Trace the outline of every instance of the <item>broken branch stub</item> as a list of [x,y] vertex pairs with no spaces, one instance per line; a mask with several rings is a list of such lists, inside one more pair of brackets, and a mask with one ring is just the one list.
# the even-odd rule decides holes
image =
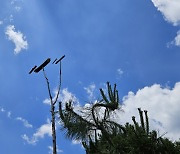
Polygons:
[[54,63],[57,64],[65,57],[65,56],[66,55],[62,56],[59,60]]
[[53,64],[57,61],[57,57],[53,62],[52,64]]
[[35,73],[37,73],[43,69],[51,60],[49,57],[47,60],[42,63],[39,67],[34,70]]
[[29,74],[30,74],[38,67],[36,65],[30,70]]

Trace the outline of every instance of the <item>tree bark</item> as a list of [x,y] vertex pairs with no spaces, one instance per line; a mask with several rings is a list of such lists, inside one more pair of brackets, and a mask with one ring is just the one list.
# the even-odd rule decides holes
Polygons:
[[56,148],[56,131],[55,118],[55,110],[54,112],[55,108],[53,104],[51,104],[51,109],[52,123],[52,135],[53,149],[53,154],[56,154],[57,153]]
[[51,102],[51,116],[52,120],[51,118],[52,130],[52,135],[53,149],[53,154],[57,154],[56,145],[56,133],[55,118],[55,106],[53,105],[55,105],[52,98],[50,87],[48,79],[45,72],[45,71],[43,67],[43,73],[47,83],[48,91]]

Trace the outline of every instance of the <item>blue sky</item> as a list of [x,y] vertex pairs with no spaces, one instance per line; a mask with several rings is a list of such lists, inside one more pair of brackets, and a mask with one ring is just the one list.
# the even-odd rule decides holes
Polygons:
[[[163,133],[168,131],[167,136],[172,139],[176,139],[180,137],[179,109],[180,97],[177,92],[180,90],[180,73],[179,69],[180,63],[180,4],[179,0],[151,0],[147,1],[133,0],[93,0],[89,1],[79,0],[59,0],[53,1],[33,0],[29,1],[21,0],[8,0],[4,1],[0,1],[0,108],[0,142],[2,154],[11,154],[16,153],[20,154],[41,153],[46,154],[50,153],[51,140],[50,133],[50,124],[49,120],[50,116],[48,101],[48,93],[45,81],[42,72],[30,75],[28,73],[33,66],[40,64],[49,57],[53,60],[60,57],[65,54],[66,56],[63,62],[63,78],[61,95],[61,99],[65,101],[72,97],[81,105],[94,101],[100,97],[98,89],[101,87],[105,89],[105,83],[109,80],[112,84],[116,83],[120,94],[122,107],[125,112],[118,114],[122,116],[121,122],[130,121],[131,115],[137,115],[136,108],[141,107],[148,110],[151,120],[153,128],[159,130]],[[67,154],[72,153],[85,154],[84,150],[80,145],[65,138],[64,132],[60,131],[59,125],[57,131],[58,136],[57,141],[58,143],[59,153]],[[45,68],[51,84],[51,90],[56,91],[58,80],[58,67],[54,65],[49,65]]]

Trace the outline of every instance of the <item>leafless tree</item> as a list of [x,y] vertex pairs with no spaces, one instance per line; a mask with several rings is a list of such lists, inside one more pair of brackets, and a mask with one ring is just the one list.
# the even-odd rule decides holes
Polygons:
[[60,94],[61,84],[62,75],[61,68],[61,61],[65,56],[65,55],[63,56],[59,59],[57,60],[56,58],[53,62],[53,64],[56,63],[54,64],[59,64],[59,77],[58,90],[56,96],[55,94],[55,99],[53,99],[52,94],[50,87],[50,83],[45,71],[45,67],[50,63],[51,59],[49,58],[40,65],[39,67],[35,66],[30,70],[29,74],[31,74],[33,72],[37,73],[41,71],[42,69],[44,77],[46,80],[48,91],[49,96],[50,100],[50,104],[51,108],[50,113],[51,111],[51,116],[52,132],[52,136],[53,150],[53,154],[57,154],[56,139],[56,124],[55,119],[56,121],[56,115],[55,106],[58,100],[59,94]]

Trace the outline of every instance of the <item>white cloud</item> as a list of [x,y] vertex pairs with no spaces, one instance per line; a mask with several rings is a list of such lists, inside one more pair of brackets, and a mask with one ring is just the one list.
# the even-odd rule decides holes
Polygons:
[[72,140],[72,144],[76,145],[77,144],[81,144],[81,141],[79,140]]
[[124,71],[120,68],[118,68],[117,71],[118,77],[121,77],[123,75]]
[[7,113],[7,117],[10,118],[11,118],[11,112],[9,110]]
[[4,108],[0,108],[0,109],[1,112],[5,112],[5,109]]
[[31,138],[30,138],[25,134],[21,136],[25,141],[29,144],[35,145],[39,140],[40,138],[44,138],[45,135],[51,136],[52,133],[50,120],[48,119],[47,118],[47,122],[48,123],[44,124],[37,129],[37,131],[33,134]]
[[37,138],[44,138],[45,135],[51,136],[52,132],[51,131],[51,124],[49,120],[48,120],[46,124],[43,124],[40,128],[39,127],[37,131],[33,136]]
[[[52,154],[53,154],[53,147],[52,146],[48,146],[49,152],[47,153]],[[57,147],[59,146],[55,147],[58,149],[56,149],[57,153],[62,153],[64,151],[62,150],[61,150]]]
[[0,112],[1,112],[6,114],[8,118],[11,118],[12,113],[10,112],[12,111],[8,111],[6,110],[2,107],[0,107]]
[[120,76],[121,75],[124,73],[122,69],[120,67],[118,70],[117,68],[117,72]]
[[152,1],[154,5],[163,15],[166,21],[170,22],[171,23],[176,26],[180,24],[180,1],[178,0],[152,0]]
[[75,96],[75,95],[70,92],[69,92],[67,88],[64,88],[61,93],[60,97],[60,101],[61,99],[62,103],[65,103],[69,101],[69,100],[73,100],[71,101],[78,103],[78,100]]
[[[58,102],[61,101],[63,103],[65,103],[69,101],[70,100],[72,100],[74,102],[78,102],[78,100],[75,96],[75,95],[70,92],[69,92],[67,88],[64,88],[60,93],[60,94],[58,98]],[[43,100],[43,103],[46,104],[51,105],[51,102],[49,98],[45,98],[47,99]],[[54,95],[53,100],[54,101],[55,101],[57,94],[57,93],[58,92],[56,88],[53,92]]]
[[179,93],[180,89],[180,82],[176,83],[173,89],[165,88],[161,87],[159,84],[155,84],[149,87],[144,87],[144,88],[137,91],[137,93],[129,92],[128,95],[123,98],[123,104],[122,109],[125,111],[120,113],[119,117],[121,122],[124,123],[127,121],[132,122],[131,118],[132,116],[136,116],[138,120],[139,117],[137,109],[139,107],[143,110],[147,110],[150,120],[150,124],[151,128],[155,129],[160,131],[160,134],[167,132],[166,136],[171,138],[172,139],[179,139],[180,137],[180,123],[179,119],[180,115],[180,107],[179,109],[180,101],[180,97]]
[[[47,98],[43,100],[43,104],[51,105],[51,101],[50,98]],[[54,102],[57,96],[57,92],[58,92],[56,88],[53,92],[54,96],[52,99]],[[59,98],[59,96],[57,97]],[[58,99],[58,100],[59,100],[60,99]]]
[[28,43],[25,39],[25,37],[20,31],[16,32],[15,30],[15,26],[14,25],[10,25],[8,26],[7,26],[5,34],[9,37],[7,38],[12,41],[15,45],[14,53],[16,54],[20,53],[22,49],[27,49],[28,47]]
[[[53,91],[53,92],[54,97],[52,99],[54,102],[57,96],[58,91],[56,87]],[[50,98],[45,98],[47,99],[43,100],[43,103],[49,105],[51,105],[51,101]],[[59,95],[58,98],[60,97]]]
[[[152,1],[154,5],[163,15],[165,20],[171,23],[175,26],[176,26],[180,25],[180,1],[178,0],[152,0]],[[174,40],[168,43],[167,47],[169,47],[169,45],[173,45],[180,46],[180,33],[178,30],[177,35]]]
[[31,139],[25,134],[20,136],[22,137],[23,141],[24,140],[29,144],[35,145],[37,141],[37,140],[33,138]]
[[176,36],[174,40],[175,41],[173,41],[170,43],[180,47],[180,31],[178,31]]
[[3,21],[0,21],[0,25],[4,24],[3,23]]
[[22,118],[23,117],[17,117],[16,120],[21,121],[26,128],[32,128],[33,127],[32,124],[30,124],[27,120]]
[[51,102],[49,98],[45,98],[47,99],[43,100],[43,103],[49,105],[51,105]]
[[89,96],[90,101],[91,100],[95,99],[94,92],[96,88],[96,85],[95,84],[91,84],[87,87],[84,87],[85,90]]

